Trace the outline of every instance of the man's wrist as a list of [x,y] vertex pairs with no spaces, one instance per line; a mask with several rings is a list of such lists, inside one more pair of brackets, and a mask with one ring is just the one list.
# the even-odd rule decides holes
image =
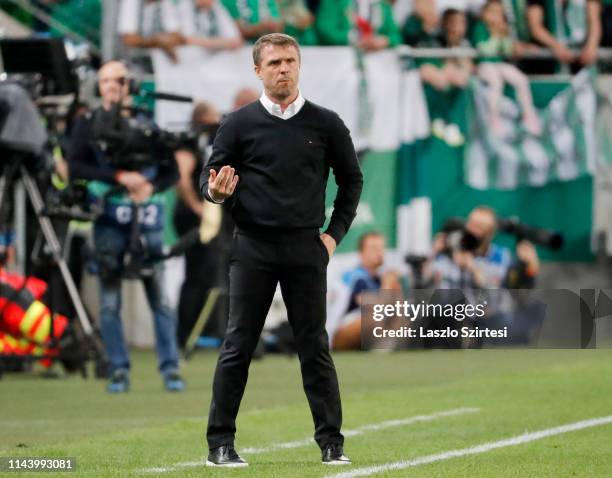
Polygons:
[[330,231],[330,229],[328,229],[323,233],[331,237],[335,242],[336,246],[339,244],[339,240],[336,236],[334,232]]
[[212,194],[212,193],[209,187],[208,190],[208,195],[212,202],[216,203],[217,204],[222,204],[224,201],[224,199],[220,200],[220,201],[216,199],[215,198]]

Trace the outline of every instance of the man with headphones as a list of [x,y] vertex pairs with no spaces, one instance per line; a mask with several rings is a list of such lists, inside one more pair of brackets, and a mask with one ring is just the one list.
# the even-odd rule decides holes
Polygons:
[[[130,362],[121,326],[121,278],[126,274],[126,257],[130,258],[130,265],[148,266],[148,273],[139,275],[143,282],[149,304],[153,313],[157,355],[164,386],[169,391],[182,391],[186,386],[178,372],[179,363],[176,336],[176,314],[170,305],[163,286],[164,266],[162,262],[144,263],[142,258],[161,254],[163,238],[164,197],[158,193],[174,185],[178,179],[178,169],[171,151],[157,152],[161,148],[151,147],[150,159],[124,168],[121,153],[129,153],[124,149],[110,157],[113,134],[129,131],[132,121],[145,121],[126,114],[129,97],[129,72],[125,65],[117,61],[109,61],[98,72],[98,86],[102,102],[101,106],[75,123],[68,158],[70,178],[87,180],[88,192],[91,199],[103,204],[103,210],[95,222],[93,232],[99,280],[101,333],[110,365],[110,379],[107,386],[108,393],[120,393],[129,391],[129,376]],[[138,248],[135,247],[134,238],[138,239]],[[104,130],[109,127],[111,136]],[[136,272],[146,270],[139,267]]]

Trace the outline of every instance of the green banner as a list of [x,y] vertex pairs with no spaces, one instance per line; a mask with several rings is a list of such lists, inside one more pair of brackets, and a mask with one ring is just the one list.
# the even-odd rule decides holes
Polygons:
[[[348,233],[338,248],[338,252],[352,252],[356,250],[358,239],[363,233],[373,230],[383,233],[387,239],[390,247],[395,246],[395,216],[396,192],[394,187],[396,174],[397,152],[369,152],[362,160],[361,165],[364,178],[364,187],[355,219]],[[330,174],[327,191],[326,210],[327,223],[331,215],[333,208],[333,201],[336,195],[337,187],[334,181],[333,174]]]
[[[456,90],[441,96],[436,92],[426,91],[432,117],[432,137],[402,146],[398,154],[397,195],[398,203],[405,204],[415,197],[424,196],[430,198],[432,203],[432,232],[437,232],[447,218],[453,216],[466,216],[473,207],[484,203],[496,209],[500,216],[517,216],[524,222],[530,225],[558,230],[565,235],[565,244],[562,250],[555,252],[542,249],[540,253],[544,259],[581,261],[593,259],[590,249],[590,238],[592,223],[592,211],[593,181],[590,175],[572,181],[552,183],[541,187],[520,187],[512,191],[480,190],[469,187],[464,181],[464,146],[459,140],[466,135],[469,94],[466,90]],[[546,106],[554,95],[566,87],[567,83],[551,82],[540,82],[533,85],[534,101],[538,107]],[[500,235],[498,242],[510,245],[513,238]],[[443,105],[446,100],[447,109],[434,105]]]

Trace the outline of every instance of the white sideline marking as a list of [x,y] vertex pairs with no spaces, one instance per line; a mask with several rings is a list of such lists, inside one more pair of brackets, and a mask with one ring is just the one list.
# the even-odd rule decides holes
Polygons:
[[354,470],[326,476],[329,478],[352,478],[362,476],[367,476],[383,472],[403,469],[464,456],[483,453],[500,448],[518,445],[565,433],[601,425],[612,423],[612,415],[609,416],[585,420],[553,428],[527,433],[513,437],[493,442],[489,442],[472,447],[461,449],[448,451],[437,454],[429,455],[409,460],[400,461],[376,466],[353,469]]
[[[389,428],[408,425],[416,423],[434,420],[440,418],[470,413],[475,413],[480,410],[477,408],[459,408],[427,415],[419,415],[403,419],[390,420],[374,424],[364,425],[355,429],[342,431],[345,437],[360,435],[370,431],[376,431]],[[303,440],[296,441],[277,444],[266,447],[258,448],[248,448],[241,450],[246,454],[263,453],[285,449],[295,448],[309,445],[314,442],[311,437]]]
[[[360,435],[372,431],[376,431],[389,428],[408,425],[421,422],[431,421],[440,418],[479,412],[480,408],[466,408],[468,407],[448,410],[427,415],[419,415],[402,419],[390,420],[374,424],[363,425],[354,429],[344,430],[343,433],[345,437]],[[307,446],[313,443],[312,437],[296,441],[274,444],[267,447],[257,448],[246,448],[238,451],[241,453],[248,454],[257,454],[300,447]],[[204,460],[198,461],[182,462],[166,467],[161,467],[149,468],[141,470],[142,473],[163,473],[178,470],[176,469],[200,466],[204,466]]]

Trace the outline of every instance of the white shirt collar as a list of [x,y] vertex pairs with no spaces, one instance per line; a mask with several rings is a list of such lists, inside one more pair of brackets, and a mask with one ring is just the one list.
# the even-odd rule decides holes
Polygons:
[[272,115],[280,118],[286,120],[296,115],[301,109],[305,105],[305,100],[298,90],[298,95],[294,101],[282,112],[279,104],[275,103],[268,98],[264,91],[260,98],[260,102],[268,112]]

